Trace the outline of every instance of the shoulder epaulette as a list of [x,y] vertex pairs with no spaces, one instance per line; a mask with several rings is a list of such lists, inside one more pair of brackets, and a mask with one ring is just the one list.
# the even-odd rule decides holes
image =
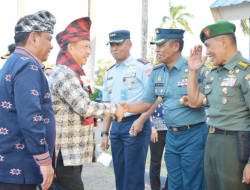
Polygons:
[[216,69],[218,66],[213,66],[211,70],[211,71]]
[[244,70],[246,70],[249,66],[250,64],[246,63],[245,63],[242,61],[240,61],[237,65],[238,67]]
[[153,70],[163,67],[165,64],[163,63],[158,63],[154,65]]
[[115,65],[116,64],[112,65],[109,69],[108,67],[107,71],[114,67]]
[[142,58],[136,60],[144,64],[145,65],[149,63],[150,63],[150,62]]
[[206,66],[203,66],[200,73],[200,76],[202,76],[204,71],[206,68]]

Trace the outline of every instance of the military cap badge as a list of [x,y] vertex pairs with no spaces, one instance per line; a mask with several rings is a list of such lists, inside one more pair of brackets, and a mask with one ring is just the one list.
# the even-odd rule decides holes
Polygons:
[[211,33],[209,29],[206,29],[203,31],[206,36],[210,36],[211,34]]

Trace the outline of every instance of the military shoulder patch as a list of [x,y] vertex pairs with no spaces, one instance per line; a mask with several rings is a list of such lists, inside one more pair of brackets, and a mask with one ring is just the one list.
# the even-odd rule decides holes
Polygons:
[[249,66],[249,64],[247,63],[245,63],[241,61],[237,64],[238,67],[244,70],[246,70]]
[[217,69],[218,66],[213,66],[211,70],[212,71],[216,69]]
[[116,64],[112,65],[109,69],[108,67],[107,71],[114,67],[115,65]]
[[145,65],[149,63],[150,63],[150,62],[142,58],[136,60],[144,64]]
[[163,67],[165,64],[163,63],[158,63],[153,66],[153,70]]

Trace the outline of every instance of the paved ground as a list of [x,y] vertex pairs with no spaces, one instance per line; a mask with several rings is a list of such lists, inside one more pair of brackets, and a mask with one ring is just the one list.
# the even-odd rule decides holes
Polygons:
[[[85,190],[115,190],[115,179],[114,172],[112,169],[108,168],[106,168],[97,163],[90,163],[92,164],[88,164],[84,165],[82,175],[82,179],[84,183],[85,187]],[[103,122],[98,122],[98,127],[95,127],[96,143],[99,144],[101,143],[101,132],[103,128]],[[145,184],[145,188],[146,190],[150,190],[150,186],[147,184]]]

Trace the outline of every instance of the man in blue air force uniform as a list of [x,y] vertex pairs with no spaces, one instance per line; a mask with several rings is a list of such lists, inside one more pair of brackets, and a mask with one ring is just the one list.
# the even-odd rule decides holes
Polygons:
[[[132,46],[130,39],[130,32],[125,30],[119,30],[121,31],[116,31],[109,34],[110,40],[108,44],[110,43],[110,51],[116,62],[112,67],[108,69],[104,79],[103,101],[112,103],[117,102],[124,102],[131,103],[139,100],[141,97],[148,81],[152,67],[148,62],[142,59],[136,59],[129,53]],[[129,132],[134,121],[140,117],[140,114],[125,113],[123,121],[119,123],[114,119],[110,135],[112,152],[114,168],[116,180],[116,188],[119,190],[140,190],[145,188],[144,177],[146,157],[151,133],[151,127],[149,118],[145,123],[141,132],[136,136],[131,137]],[[108,148],[108,138],[111,121],[111,117],[103,117],[102,148],[106,151]]]
[[[200,107],[195,109],[185,106],[183,96],[187,96],[187,85],[189,72],[188,67],[188,63],[186,59],[182,57],[181,53],[184,43],[183,38],[184,30],[176,29],[164,29],[158,28],[156,31],[156,39],[151,42],[151,44],[156,44],[156,50],[158,59],[161,63],[154,65],[154,67],[141,100],[132,104],[123,104],[123,106],[127,107],[128,111],[134,113],[141,113],[147,111],[158,97],[159,102],[163,103],[164,113],[164,120],[169,129],[166,138],[166,148],[165,159],[168,172],[169,181],[168,186],[169,190],[205,190],[204,171],[204,153],[208,129],[206,123],[206,116],[204,108]],[[209,73],[209,71],[205,66],[198,71],[198,82],[201,83]]]

